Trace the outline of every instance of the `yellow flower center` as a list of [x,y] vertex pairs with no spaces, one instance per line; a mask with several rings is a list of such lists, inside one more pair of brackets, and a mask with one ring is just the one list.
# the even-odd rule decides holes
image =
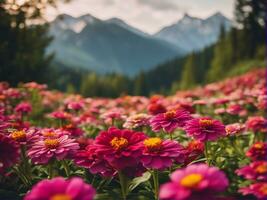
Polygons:
[[267,172],[267,165],[265,162],[264,164],[257,166],[255,170],[257,173],[263,174]]
[[262,194],[267,195],[267,183],[264,183],[260,188],[259,190]]
[[162,142],[162,140],[160,138],[156,137],[152,138],[149,138],[144,140],[144,144],[146,148],[147,146],[147,149],[152,150],[156,150],[160,149]]
[[199,183],[203,180],[203,176],[201,174],[193,173],[195,174],[191,174],[186,176],[181,180],[180,184],[185,187],[189,188],[193,188],[197,187]]
[[55,137],[58,135],[56,133],[52,131],[47,131],[49,132],[45,132],[41,133],[44,135],[42,136],[49,137]]
[[209,126],[213,124],[213,120],[207,119],[200,119],[199,122],[200,125],[204,127]]
[[72,197],[66,194],[57,194],[53,196],[49,199],[52,200],[72,200]]
[[13,139],[17,141],[22,141],[26,139],[26,135],[25,131],[14,131],[11,135],[12,139]]
[[50,149],[53,149],[59,146],[59,141],[56,139],[45,139],[44,142],[46,147]]
[[123,148],[127,147],[128,143],[128,140],[122,137],[115,137],[110,141],[110,144],[115,150],[119,150]]
[[258,149],[262,149],[263,148],[263,144],[261,143],[256,143],[258,144],[254,144],[254,148]]
[[164,112],[164,117],[167,119],[173,119],[175,117],[176,113],[176,111],[175,110],[171,110],[169,111],[165,113]]

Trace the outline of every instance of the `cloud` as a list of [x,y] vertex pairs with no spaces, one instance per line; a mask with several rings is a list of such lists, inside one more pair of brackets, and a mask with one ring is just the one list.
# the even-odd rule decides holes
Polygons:
[[225,0],[221,1],[207,0],[74,0],[67,4],[60,3],[57,10],[50,9],[47,13],[49,20],[53,20],[58,14],[63,13],[69,14],[76,17],[88,13],[100,19],[106,19],[114,17],[117,17],[123,20],[127,23],[149,33],[155,33],[164,26],[172,24],[179,20],[183,15],[186,12],[193,16],[205,18],[217,11],[220,11],[230,17],[232,16],[233,4],[234,0]]
[[139,4],[149,6],[154,9],[159,10],[177,10],[181,7],[178,6],[178,4],[171,0],[137,0],[137,1]]

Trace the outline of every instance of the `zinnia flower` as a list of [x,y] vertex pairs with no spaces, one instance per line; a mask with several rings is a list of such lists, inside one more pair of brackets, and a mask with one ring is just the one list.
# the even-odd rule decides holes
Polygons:
[[241,190],[238,191],[244,195],[249,195],[251,194],[257,197],[258,199],[259,200],[266,200],[267,196],[267,183],[265,182],[260,183],[262,182],[258,183],[252,184],[250,186],[239,189]]
[[156,137],[154,138],[149,138],[144,140],[142,145],[143,151],[142,158],[141,156],[141,161],[146,168],[162,170],[167,168],[171,166],[172,165],[174,161],[180,161],[180,163],[184,161],[185,157],[185,151],[183,147],[178,143],[176,141],[166,140],[161,140],[160,138]]
[[32,107],[30,103],[26,102],[22,102],[20,103],[16,106],[14,110],[16,110],[14,111],[18,113],[25,114],[30,113],[32,111]]
[[189,142],[186,148],[186,159],[185,164],[187,164],[193,161],[202,155],[204,151],[205,146],[204,143],[196,140],[192,140],[194,141]]
[[195,137],[193,138],[202,142],[209,141],[213,141],[217,139],[222,136],[226,136],[225,127],[220,121],[212,119],[208,117],[200,117],[202,118],[198,118],[190,120],[186,125],[185,128],[187,135],[190,136]]
[[150,121],[150,126],[151,126],[153,131],[157,132],[161,130],[162,129],[167,132],[171,133],[172,132],[177,128],[180,127],[180,128],[185,126],[186,122],[192,119],[190,113],[185,110],[181,109],[177,109],[179,110],[171,110],[164,113],[157,114],[157,115],[152,117]]
[[235,124],[230,124],[225,127],[226,133],[228,135],[236,135],[242,133],[245,129],[245,125],[243,124],[237,123],[233,123]]
[[70,118],[71,118],[71,114],[68,113],[63,111],[55,111],[51,113],[48,115],[48,116],[52,118],[64,120],[66,120]]
[[98,156],[106,160],[113,167],[117,170],[121,170],[127,167],[133,167],[137,165],[139,161],[142,151],[139,144],[146,138],[145,134],[141,132],[135,132],[127,129],[121,130],[113,127],[105,131],[100,132],[99,136],[96,137],[94,146],[96,147],[95,151]]
[[267,161],[256,161],[246,166],[245,166],[240,169],[236,170],[236,171],[239,176],[243,176],[247,179],[252,180],[267,181]]
[[104,177],[110,177],[115,175],[116,173],[114,169],[110,166],[108,162],[101,157],[97,156],[96,151],[96,147],[92,145],[88,145],[84,150],[79,150],[74,156],[74,162],[79,166],[89,169],[92,174],[100,174]]
[[125,123],[123,125],[124,128],[132,129],[144,126],[149,125],[149,120],[150,116],[144,113],[140,113],[140,114],[133,115],[128,118],[127,119]]
[[15,141],[8,137],[2,134],[0,134],[0,173],[3,173],[5,169],[15,164],[19,161],[20,151],[19,146]]
[[249,117],[247,121],[246,120],[246,125],[248,129],[253,131],[256,132],[261,132],[266,133],[267,131],[267,121],[264,117],[260,116],[256,116],[252,117]]
[[28,154],[28,155],[34,163],[41,164],[47,164],[51,158],[56,158],[59,160],[61,160],[67,157],[68,155],[73,154],[79,149],[79,145],[74,139],[70,139],[67,135],[65,135],[58,138],[44,138],[40,141],[36,143],[29,149]]
[[30,146],[38,140],[39,140],[40,136],[39,134],[39,130],[38,130],[34,128],[29,128],[31,129],[18,130],[14,131],[9,135],[12,139],[21,144],[24,145]]
[[247,156],[253,160],[266,160],[267,156],[267,143],[265,142],[258,142],[254,144],[253,144],[251,148],[246,152],[246,156]]
[[32,189],[24,198],[24,200],[93,200],[93,199],[95,195],[95,189],[90,185],[85,183],[81,178],[75,177],[68,180],[63,179],[65,178],[59,177],[57,177],[50,180],[43,180],[36,184]]
[[205,164],[194,164],[196,165],[191,165],[183,169],[176,170],[171,176],[171,182],[165,184],[161,186],[159,195],[161,200],[216,200],[215,195],[219,192],[223,192],[228,185],[228,181],[224,173],[218,169],[214,167],[210,167]]

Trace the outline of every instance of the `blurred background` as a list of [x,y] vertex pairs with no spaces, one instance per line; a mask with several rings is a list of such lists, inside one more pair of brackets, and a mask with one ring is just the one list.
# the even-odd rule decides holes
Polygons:
[[13,86],[23,82],[35,81],[39,83],[46,83],[51,88],[71,93],[80,93],[85,96],[115,97],[126,94],[135,95],[150,95],[156,93],[171,94],[178,90],[188,89],[236,75],[241,74],[254,68],[265,67],[266,49],[266,0],[225,0],[221,1],[207,0],[139,0],[73,0],[69,1],[51,0],[0,0],[0,81],[6,81]]

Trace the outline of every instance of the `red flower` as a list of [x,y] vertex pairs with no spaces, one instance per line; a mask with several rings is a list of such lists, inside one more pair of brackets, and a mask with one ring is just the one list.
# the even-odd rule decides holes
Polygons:
[[267,196],[267,183],[265,182],[261,182],[263,183],[256,183],[244,188],[242,188],[238,191],[244,195],[248,195],[251,194],[257,197],[258,199],[259,200],[266,200]]
[[142,151],[139,144],[146,138],[145,134],[141,132],[136,132],[129,130],[121,130],[113,127],[105,131],[100,132],[99,136],[95,140],[95,150],[97,155],[107,161],[114,169],[118,170],[122,170],[128,167],[133,167],[138,165],[139,159],[142,153]]
[[246,156],[250,157],[253,160],[266,160],[267,156],[267,143],[262,142],[258,142],[254,144],[253,144],[251,148],[246,152]]
[[3,173],[5,169],[13,165],[18,162],[20,153],[19,145],[13,140],[10,138],[2,134],[0,134],[0,173]]

